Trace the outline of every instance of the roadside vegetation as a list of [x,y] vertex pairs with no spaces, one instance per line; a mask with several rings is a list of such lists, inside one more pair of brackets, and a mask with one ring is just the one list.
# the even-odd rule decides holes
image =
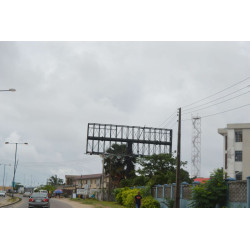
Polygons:
[[211,173],[210,178],[211,179],[206,182],[196,186],[193,188],[192,197],[192,202],[189,207],[196,208],[208,208],[225,207],[226,205],[227,186],[224,177],[223,169],[216,169]]
[[147,187],[136,189],[138,188],[132,189],[127,187],[123,188],[119,188],[114,190],[115,197],[117,202],[127,208],[134,208],[135,206],[135,197],[138,193],[138,191],[140,191],[142,198],[142,204],[141,208],[158,208],[160,207],[160,203],[151,196],[151,190],[150,186],[147,186]]
[[124,206],[121,206],[123,205],[117,203],[117,202],[101,201],[94,199],[83,199],[77,198],[73,199],[71,198],[70,200],[78,202],[82,204],[91,205],[95,207],[96,208],[124,208]]

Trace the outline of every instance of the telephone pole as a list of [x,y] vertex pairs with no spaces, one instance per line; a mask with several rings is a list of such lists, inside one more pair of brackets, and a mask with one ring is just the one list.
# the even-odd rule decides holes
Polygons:
[[177,158],[176,175],[176,189],[175,206],[176,208],[180,208],[180,168],[181,162],[180,158],[181,152],[181,108],[179,108],[178,111],[178,131],[177,148]]

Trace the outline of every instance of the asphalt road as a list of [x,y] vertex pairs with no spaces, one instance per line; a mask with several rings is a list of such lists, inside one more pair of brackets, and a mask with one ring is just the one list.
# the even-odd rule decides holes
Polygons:
[[[72,208],[72,206],[66,203],[59,199],[55,198],[51,198],[50,201],[50,208]],[[19,195],[14,195],[19,197],[23,200],[13,205],[6,207],[7,208],[28,208],[28,202],[29,198],[27,197],[23,197]]]

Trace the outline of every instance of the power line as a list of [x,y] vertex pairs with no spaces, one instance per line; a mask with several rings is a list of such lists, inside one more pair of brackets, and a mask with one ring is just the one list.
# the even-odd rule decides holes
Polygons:
[[[216,115],[228,112],[234,110],[242,108],[248,106],[250,106],[250,104],[247,104],[245,105],[231,109],[224,111],[212,114],[200,117],[203,118],[204,118]],[[184,119],[186,120],[181,120],[184,121],[189,121],[193,119]]]
[[233,87],[240,84],[241,83],[242,83],[248,80],[249,78],[250,80],[250,77],[248,77],[240,81],[235,83],[224,89],[215,93],[204,98],[190,104],[183,106],[183,108],[187,107],[202,101],[207,99],[218,94],[223,92],[224,91]]
[[[157,127],[159,127],[166,123],[172,116],[176,114],[176,111],[171,115],[163,122]],[[173,119],[172,117],[171,121]]]
[[247,86],[233,92],[218,98],[203,104],[201,104],[195,107],[186,109],[185,111],[197,108],[205,105],[216,101],[228,96],[229,96],[242,90],[246,88],[249,88],[250,86],[250,85]]
[[246,91],[248,92],[242,94],[228,99],[220,102],[218,103],[213,104],[203,108],[195,110],[188,112],[183,113],[183,115],[189,114],[194,112],[209,108],[210,107],[223,103],[236,98],[249,93],[250,91]]
[[250,104],[248,104],[235,108],[221,112],[213,114],[211,114],[206,116],[200,117],[203,118],[204,118],[216,115],[228,112],[234,110],[242,108],[248,106],[250,106]]

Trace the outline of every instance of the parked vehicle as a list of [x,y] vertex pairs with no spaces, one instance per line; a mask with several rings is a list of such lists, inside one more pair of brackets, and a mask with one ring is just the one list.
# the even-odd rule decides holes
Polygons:
[[47,194],[45,193],[34,193],[30,196],[29,201],[29,208],[34,207],[45,207],[49,208],[50,206],[49,198]]
[[46,190],[40,190],[39,192],[41,193],[48,194],[48,191]]
[[6,195],[6,191],[0,190],[0,196],[5,197]]
[[25,192],[23,195],[23,197],[30,197],[31,196],[31,192]]

